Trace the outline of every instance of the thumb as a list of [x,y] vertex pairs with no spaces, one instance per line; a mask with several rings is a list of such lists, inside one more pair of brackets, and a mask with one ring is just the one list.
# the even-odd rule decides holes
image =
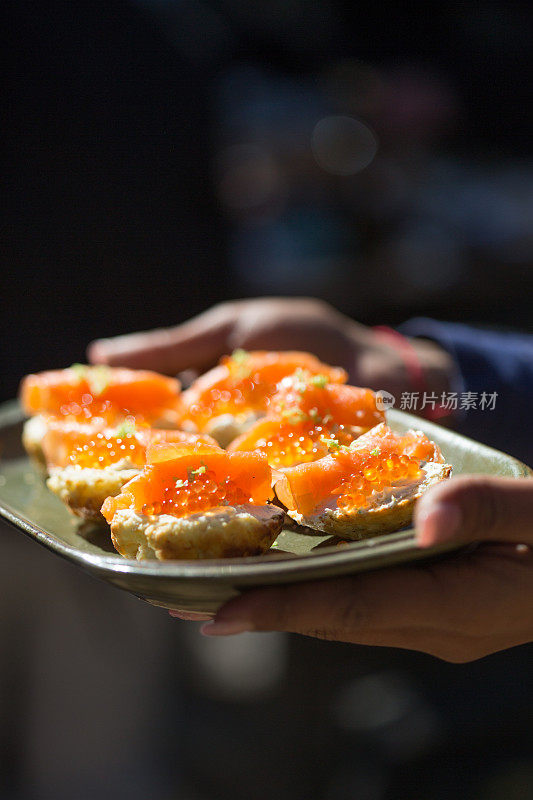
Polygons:
[[500,478],[481,475],[470,475],[456,478],[436,486],[420,499],[415,510],[415,525],[419,547],[425,547],[449,541],[475,542],[483,540],[533,544],[533,479]]
[[189,368],[204,368],[210,366],[227,351],[227,342],[236,318],[236,310],[230,302],[215,307],[175,327],[136,333],[93,341],[87,348],[88,359],[92,363],[102,363],[114,366],[123,366],[142,369],[150,369],[169,374],[173,374]]

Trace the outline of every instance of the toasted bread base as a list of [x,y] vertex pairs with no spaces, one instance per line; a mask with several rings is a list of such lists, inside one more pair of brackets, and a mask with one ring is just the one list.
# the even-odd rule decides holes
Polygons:
[[111,535],[113,543],[119,553],[125,557],[139,560],[144,559],[168,560],[175,559],[210,559],[261,555],[269,549],[281,531],[285,516],[283,510],[273,505],[258,506],[243,505],[234,507],[217,507],[205,512],[182,517],[168,515],[148,516],[130,509],[117,511],[111,523]]
[[22,443],[24,448],[28,454],[38,465],[46,470],[46,462],[42,446],[42,442],[47,431],[47,427],[45,419],[42,415],[37,415],[30,418],[24,422],[22,433]]
[[71,466],[63,468],[53,468],[47,481],[48,488],[61,499],[76,516],[103,524],[107,524],[100,512],[101,507],[106,497],[118,495],[125,484],[138,473],[140,469],[117,469],[107,468],[99,469]]

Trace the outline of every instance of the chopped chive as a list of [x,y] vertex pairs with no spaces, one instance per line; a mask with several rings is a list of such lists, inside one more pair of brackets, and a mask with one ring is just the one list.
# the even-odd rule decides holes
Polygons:
[[207,470],[206,466],[204,465],[201,466],[195,470],[189,470],[189,479],[193,479],[198,476],[204,474]]
[[79,363],[73,363],[70,368],[75,374],[78,380],[81,381],[85,378],[88,369],[86,365]]
[[314,375],[311,379],[311,383],[315,386],[319,388],[324,388],[328,384],[328,380],[327,376],[322,374],[317,374],[319,375]]
[[135,423],[129,420],[125,420],[115,429],[114,436],[116,438],[124,438],[129,437],[134,435],[136,431]]
[[290,425],[297,425],[301,423],[306,421],[307,415],[300,409],[289,408],[282,411],[282,415]]
[[87,370],[87,378],[91,392],[95,396],[101,395],[109,385],[111,378],[111,369],[106,365],[97,365]]
[[236,348],[233,352],[231,357],[234,362],[238,364],[242,364],[248,359],[249,355],[247,351],[241,348]]
[[331,450],[338,450],[341,446],[338,440],[334,438],[330,438],[326,436],[321,436],[320,441],[324,444]]

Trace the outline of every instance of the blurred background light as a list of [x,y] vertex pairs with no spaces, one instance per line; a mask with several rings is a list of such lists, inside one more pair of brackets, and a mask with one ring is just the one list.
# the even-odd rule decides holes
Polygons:
[[267,149],[256,144],[243,144],[229,147],[220,154],[218,165],[218,195],[223,206],[229,213],[243,217],[269,214],[279,209],[285,195],[285,182],[281,171],[275,159]]
[[316,125],[312,134],[312,149],[317,162],[323,169],[332,174],[342,176],[355,175],[371,163],[377,151],[377,141],[375,136],[367,125],[351,117],[343,116],[331,116],[321,119]]
[[365,734],[367,739],[373,742],[374,747],[385,753],[390,760],[402,762],[412,759],[431,749],[439,738],[439,720],[419,689],[406,674],[391,670],[385,670],[363,676],[343,686],[340,690],[332,706],[333,715],[340,728],[358,735]]
[[226,701],[256,701],[266,695],[272,694],[280,685],[287,668],[288,646],[286,635],[279,633],[260,634],[250,633],[234,637],[209,639],[199,636],[197,625],[189,625],[185,633],[190,643],[190,653],[195,664],[191,671],[195,681],[202,689],[215,698]]

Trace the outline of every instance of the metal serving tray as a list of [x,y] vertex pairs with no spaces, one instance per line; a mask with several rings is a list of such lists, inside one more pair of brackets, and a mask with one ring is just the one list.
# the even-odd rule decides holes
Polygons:
[[[213,612],[224,602],[243,589],[263,585],[329,578],[437,556],[454,548],[448,546],[422,550],[416,547],[413,530],[407,530],[358,542],[342,542],[330,536],[311,536],[285,529],[265,556],[201,561],[139,562],[122,558],[114,550],[107,530],[74,519],[65,507],[45,486],[44,475],[25,454],[21,444],[22,414],[16,401],[0,406],[0,515],[39,543],[88,572],[154,604],[169,608],[194,611]],[[512,457],[424,420],[392,409],[388,414],[389,425],[398,431],[417,427],[438,443],[456,475],[476,472],[500,476],[523,477],[531,474],[529,468]]]

